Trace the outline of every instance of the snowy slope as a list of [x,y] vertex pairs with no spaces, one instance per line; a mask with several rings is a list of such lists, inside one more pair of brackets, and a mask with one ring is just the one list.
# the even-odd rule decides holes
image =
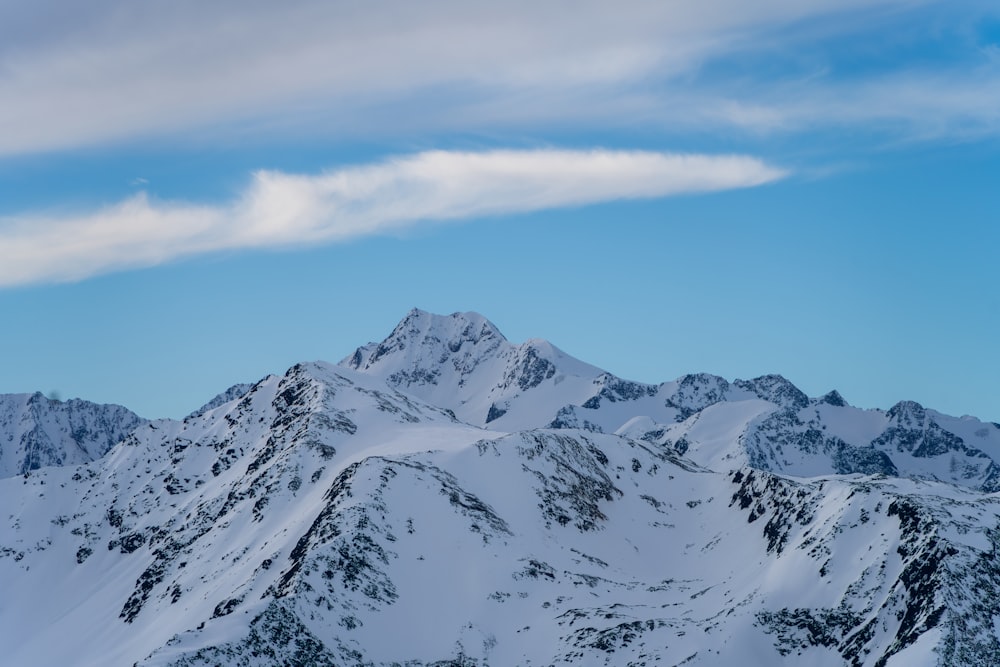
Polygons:
[[[702,374],[655,386],[626,382],[571,358],[540,340],[514,346],[480,315],[435,316],[414,310],[383,344],[366,346],[339,365],[304,363],[216,400],[183,420],[142,423],[99,460],[43,468],[0,480],[0,638],[5,664],[139,665],[146,667],[313,665],[1000,665],[995,618],[1000,617],[1000,496],[986,492],[997,426],[945,416],[906,402],[886,412],[852,409],[837,393],[811,400],[778,375],[732,382]],[[568,424],[570,415],[590,415],[589,424]]]

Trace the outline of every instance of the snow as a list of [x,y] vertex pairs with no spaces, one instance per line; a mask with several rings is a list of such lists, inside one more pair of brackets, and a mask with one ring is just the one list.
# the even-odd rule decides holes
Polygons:
[[[24,461],[23,434],[37,427],[48,435],[48,464],[22,475],[15,464],[0,481],[0,643],[9,664],[141,665],[420,664],[462,660],[501,665],[750,664],[939,664],[943,649],[959,643],[968,655],[1000,656],[995,620],[1000,613],[1000,573],[992,562],[1000,516],[1000,496],[981,492],[998,438],[995,426],[905,405],[891,414],[809,400],[779,375],[732,383],[703,374],[656,385],[629,382],[577,360],[541,339],[513,345],[482,315],[462,313],[441,317],[414,309],[384,342],[365,346],[337,365],[313,361],[224,393],[182,421],[143,421],[114,406],[74,405],[72,413],[29,394],[0,398],[0,461]],[[835,474],[846,446],[891,457],[899,475]],[[118,442],[72,455],[67,428],[83,416],[90,429]]]
[[888,424],[888,419],[884,412],[879,410],[863,410],[849,406],[841,407],[823,404],[810,408],[805,408],[804,411],[813,410],[819,413],[820,420],[827,425],[829,435],[838,437],[848,443],[858,445],[864,445],[873,441],[884,431]]

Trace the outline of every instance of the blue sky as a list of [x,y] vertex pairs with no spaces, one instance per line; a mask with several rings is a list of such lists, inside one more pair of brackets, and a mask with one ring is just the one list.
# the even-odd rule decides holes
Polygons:
[[252,2],[0,2],[0,392],[42,391],[124,404],[146,416],[181,416],[234,382],[252,381],[306,359],[340,360],[360,344],[385,336],[411,306],[442,313],[475,309],[493,320],[511,340],[545,337],[572,354],[627,378],[655,382],[702,370],[733,378],[780,372],[813,396],[835,387],[855,406],[884,408],[908,398],[945,412],[998,421],[1000,294],[995,250],[1000,244],[1000,11],[994,3],[881,1],[799,2],[510,2],[491,6],[442,0],[428,3]]

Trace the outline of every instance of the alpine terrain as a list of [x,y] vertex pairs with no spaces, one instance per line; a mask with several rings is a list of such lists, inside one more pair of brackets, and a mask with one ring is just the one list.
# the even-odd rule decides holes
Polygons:
[[837,391],[811,398],[778,375],[731,381],[700,373],[660,384],[633,383],[573,358],[543,339],[512,344],[488,320],[472,312],[440,316],[413,309],[385,340],[360,347],[339,363],[303,363],[251,385],[235,385],[181,421],[141,419],[122,407],[49,400],[40,394],[0,396],[0,659],[1,664],[172,667],[355,666],[743,665],[986,666],[1000,662],[1000,425],[950,416],[905,400],[886,411],[853,408]]

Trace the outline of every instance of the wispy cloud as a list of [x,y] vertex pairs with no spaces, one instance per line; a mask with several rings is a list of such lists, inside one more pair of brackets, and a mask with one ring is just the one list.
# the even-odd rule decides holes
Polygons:
[[155,201],[143,193],[110,207],[84,214],[61,216],[25,215],[0,220],[0,286],[76,280],[121,269],[147,267],[198,254],[231,249],[266,248],[338,241],[404,229],[422,222],[460,220],[625,199],[647,198],[757,186],[783,178],[787,172],[749,156],[676,154],[637,151],[499,150],[480,153],[433,151],[308,176],[270,171],[256,172],[246,190],[231,203],[211,206]]
[[754,93],[742,97],[724,96],[703,99],[699,101],[719,122],[763,133],[806,131],[834,127],[865,128],[891,139],[907,141],[935,139],[973,139],[1000,134],[1000,66],[961,72],[905,71],[886,74],[873,79],[849,82],[820,80],[791,85],[760,86]]
[[[134,2],[95,0],[82,9],[56,0],[41,0],[6,10],[0,32],[0,155],[52,150],[246,123],[312,132],[393,132],[393,128],[436,129],[444,121],[449,128],[491,130],[499,125],[573,123],[591,127],[653,119],[690,125],[795,131],[815,124],[864,123],[871,119],[841,104],[829,106],[826,99],[869,99],[892,72],[875,72],[848,82],[832,76],[798,92],[790,121],[779,99],[753,94],[770,88],[805,36],[851,35],[928,5],[934,0],[759,0],[702,0],[696,2],[564,0],[479,3],[445,0],[342,3],[320,0],[294,0],[278,5],[257,0]],[[960,129],[969,123],[996,128],[988,109],[1000,77],[990,73],[980,87],[966,86],[950,105],[918,105],[909,114],[918,129],[930,124]],[[732,69],[747,55],[771,54],[737,99],[729,96],[722,112],[711,104],[713,90],[729,88],[726,81],[705,73],[707,64]],[[914,82],[925,99],[941,98],[955,89],[947,84],[969,70],[966,62]],[[953,12],[975,14],[982,3],[970,2]],[[877,48],[865,39],[867,54]]]

